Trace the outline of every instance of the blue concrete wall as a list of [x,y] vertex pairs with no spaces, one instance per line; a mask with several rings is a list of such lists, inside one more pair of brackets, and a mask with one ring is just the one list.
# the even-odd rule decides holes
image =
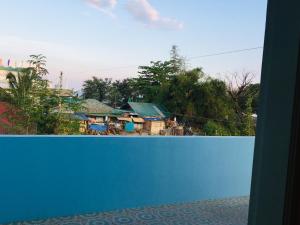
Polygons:
[[14,221],[70,215],[91,212],[143,206],[195,201],[205,199],[210,199],[249,195],[254,144],[254,137],[159,137],[144,138],[114,137],[0,137],[0,223]]

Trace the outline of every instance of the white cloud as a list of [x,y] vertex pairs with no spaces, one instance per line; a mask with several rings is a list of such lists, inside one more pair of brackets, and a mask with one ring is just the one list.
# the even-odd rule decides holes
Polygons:
[[84,0],[87,4],[103,13],[113,18],[115,17],[115,15],[112,11],[115,6],[116,6],[117,2],[117,0]]
[[87,3],[94,7],[102,9],[105,8],[114,8],[116,6],[117,2],[117,0],[85,0]]
[[183,23],[175,19],[166,17],[162,17],[158,11],[147,1],[149,0],[128,0],[127,7],[128,12],[137,20],[148,26],[156,28],[170,29],[174,30],[178,30],[183,28]]

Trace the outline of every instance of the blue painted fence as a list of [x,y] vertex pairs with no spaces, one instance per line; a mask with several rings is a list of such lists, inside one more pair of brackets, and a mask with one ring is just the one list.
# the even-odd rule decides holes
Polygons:
[[205,199],[210,199],[249,195],[254,144],[254,137],[150,137],[55,137],[0,137],[0,223],[23,220],[44,218],[143,206],[195,201]]

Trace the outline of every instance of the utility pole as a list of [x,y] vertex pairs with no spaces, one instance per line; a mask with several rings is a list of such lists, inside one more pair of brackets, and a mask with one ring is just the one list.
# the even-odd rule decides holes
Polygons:
[[61,90],[63,86],[62,82],[63,84],[63,73],[61,70],[59,78],[59,89]]
[[59,77],[59,83],[58,87],[59,89],[58,91],[59,95],[58,93],[59,97],[58,95],[59,99],[59,114],[61,114],[62,108],[62,101],[61,97],[63,84],[62,85],[63,81],[63,73],[61,70]]

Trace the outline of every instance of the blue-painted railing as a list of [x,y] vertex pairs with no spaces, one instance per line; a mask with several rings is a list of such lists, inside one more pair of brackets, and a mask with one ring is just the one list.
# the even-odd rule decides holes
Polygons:
[[211,199],[249,195],[254,144],[254,137],[138,137],[0,137],[0,223],[14,221],[44,218],[143,206],[195,201],[205,199]]

